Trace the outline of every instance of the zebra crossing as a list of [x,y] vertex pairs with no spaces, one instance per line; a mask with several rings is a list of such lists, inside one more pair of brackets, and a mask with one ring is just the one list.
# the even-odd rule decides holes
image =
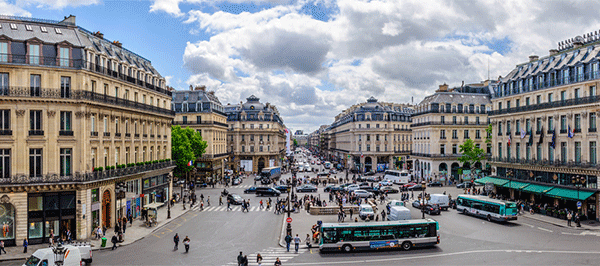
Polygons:
[[[257,254],[261,254],[262,258],[262,265],[273,265],[278,257],[284,266],[287,261],[292,259],[297,256],[298,256],[307,251],[307,249],[300,248],[297,254],[294,250],[294,245],[292,244],[288,253],[285,248],[281,247],[274,247],[263,249],[262,251],[253,253],[251,254],[247,254],[247,256],[249,263],[248,265],[253,265],[251,266],[260,265],[256,261]],[[237,262],[231,262],[226,265],[237,265]]]
[[[191,210],[199,212],[225,212],[229,210],[227,210],[227,206],[226,204],[219,206],[205,206],[203,210],[200,207],[198,203],[197,205],[193,206]],[[266,207],[260,208],[260,206],[252,206],[249,208],[249,212],[267,212],[269,211],[274,212],[273,208],[271,208],[267,210]],[[238,205],[231,205],[231,210],[228,211],[230,212],[241,211],[242,207]]]

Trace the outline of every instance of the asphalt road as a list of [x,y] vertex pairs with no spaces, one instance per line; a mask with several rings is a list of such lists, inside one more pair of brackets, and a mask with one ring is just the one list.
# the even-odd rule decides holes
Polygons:
[[[250,261],[254,262],[256,253],[260,252],[265,259],[263,265],[272,265],[275,258],[280,257],[285,265],[481,265],[597,265],[600,260],[600,249],[597,244],[600,239],[600,232],[592,231],[583,231],[560,227],[521,217],[516,221],[504,224],[489,222],[485,220],[459,214],[455,210],[443,211],[441,215],[428,216],[440,222],[441,243],[435,247],[405,251],[361,252],[348,254],[334,253],[320,254],[317,249],[303,250],[299,253],[287,253],[277,244],[281,230],[283,216],[274,214],[270,211],[257,210],[259,198],[251,194],[243,195],[242,190],[253,184],[253,180],[245,180],[241,186],[227,189],[231,192],[251,199],[251,211],[245,214],[240,211],[225,211],[223,207],[215,208],[221,189],[198,189],[196,193],[211,197],[213,206],[202,211],[192,210],[151,235],[133,244],[111,251],[98,251],[94,253],[94,265],[236,265],[236,256],[242,251],[247,254]],[[174,251],[172,239],[174,233],[179,233],[182,240],[187,234],[191,239],[191,251],[185,255],[181,243],[179,251]],[[454,197],[463,191],[450,187],[428,188],[428,193],[441,193],[445,191]],[[420,218],[419,210],[410,207],[413,218]],[[323,199],[328,198],[321,185],[318,195]],[[390,198],[399,198],[400,194],[391,194]],[[5,265],[21,265],[16,262]],[[346,175],[338,173],[338,177]]]

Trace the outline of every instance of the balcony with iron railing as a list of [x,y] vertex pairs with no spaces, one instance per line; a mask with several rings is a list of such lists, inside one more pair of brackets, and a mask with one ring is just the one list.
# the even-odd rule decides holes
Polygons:
[[453,122],[449,123],[438,121],[429,121],[427,122],[423,122],[411,124],[411,127],[415,127],[431,125],[451,125],[449,126],[456,125],[463,125],[482,126],[487,126],[488,124],[487,122],[483,123],[479,122]]
[[44,135],[44,131],[42,130],[29,130],[29,136],[42,136]]
[[502,93],[500,90],[492,95],[497,98],[502,97],[506,97],[518,94],[537,90],[550,88],[555,87],[583,82],[587,81],[600,79],[600,71],[587,71],[582,74],[576,74],[573,70],[568,77],[560,76],[553,79],[549,78],[540,83],[536,76],[536,78],[534,78],[531,87],[527,82],[520,89],[516,86],[511,90],[507,88],[505,89],[506,93]]
[[127,108],[131,108],[143,111],[151,112],[163,115],[174,116],[175,113],[169,109],[166,109],[129,100],[106,95],[84,90],[69,90],[67,91],[59,89],[25,87],[8,86],[0,88],[0,96],[16,97],[21,98],[31,98],[54,99],[77,100],[79,101],[84,100]]
[[49,174],[36,177],[31,177],[25,174],[15,175],[5,178],[0,178],[0,184],[37,185],[67,183],[83,183],[94,182],[113,179],[133,175],[138,175],[142,173],[152,171],[170,168],[174,168],[176,166],[174,161],[165,161],[163,162],[157,162],[107,170],[102,171],[84,172],[83,173],[77,172],[71,175],[63,176],[56,174]]
[[12,135],[12,130],[8,129],[4,129],[0,130],[0,135],[6,135],[4,136]]
[[229,126],[225,123],[213,121],[199,121],[201,122],[195,121],[173,121],[172,124],[175,125],[217,125],[227,127]]
[[24,55],[9,53],[8,54],[0,53],[0,65],[4,64],[27,65],[46,67],[52,67],[68,69],[83,69],[87,70],[124,81],[131,83],[129,84],[140,86],[172,97],[172,92],[170,91],[147,82],[135,78],[125,74],[87,61],[83,59],[69,59],[56,57]]
[[542,103],[533,105],[529,105],[517,107],[506,108],[498,110],[494,110],[490,112],[490,116],[496,115],[517,113],[522,112],[528,112],[535,111],[544,110],[563,107],[567,107],[579,105],[584,104],[591,104],[600,102],[600,95],[591,96],[558,101]]
[[74,134],[75,133],[71,130],[60,130],[59,133],[60,136],[73,136]]

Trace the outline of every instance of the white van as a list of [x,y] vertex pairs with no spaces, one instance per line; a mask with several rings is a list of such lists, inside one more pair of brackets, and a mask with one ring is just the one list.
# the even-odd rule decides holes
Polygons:
[[370,220],[374,220],[375,216],[374,210],[373,209],[371,205],[367,204],[362,204],[358,207],[360,208],[359,213],[359,217],[363,220],[369,219]]
[[388,216],[387,215],[387,220],[391,221],[406,220],[410,220],[411,218],[411,214],[409,209],[403,206],[394,206],[390,208],[390,212]]
[[403,185],[409,183],[411,179],[411,177],[408,171],[406,170],[399,171],[397,170],[386,170],[384,176],[383,175],[383,180],[387,180],[395,184],[399,185]]
[[55,247],[38,249],[29,257],[23,266],[55,266],[55,255],[54,250],[58,248],[64,248],[64,257],[63,266],[79,266],[93,263],[92,262],[92,253],[91,246],[86,244],[82,244],[80,245],[67,245]]
[[449,206],[449,199],[448,195],[440,194],[431,194],[428,203],[433,204],[438,204],[441,210],[448,210]]

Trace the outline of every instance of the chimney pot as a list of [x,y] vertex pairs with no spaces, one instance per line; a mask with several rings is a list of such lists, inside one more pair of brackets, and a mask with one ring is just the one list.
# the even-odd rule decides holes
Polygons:
[[539,59],[539,56],[535,55],[530,55],[529,58],[529,62],[531,62],[535,61]]
[[558,50],[556,49],[550,49],[549,52],[550,56],[552,56],[558,53]]

